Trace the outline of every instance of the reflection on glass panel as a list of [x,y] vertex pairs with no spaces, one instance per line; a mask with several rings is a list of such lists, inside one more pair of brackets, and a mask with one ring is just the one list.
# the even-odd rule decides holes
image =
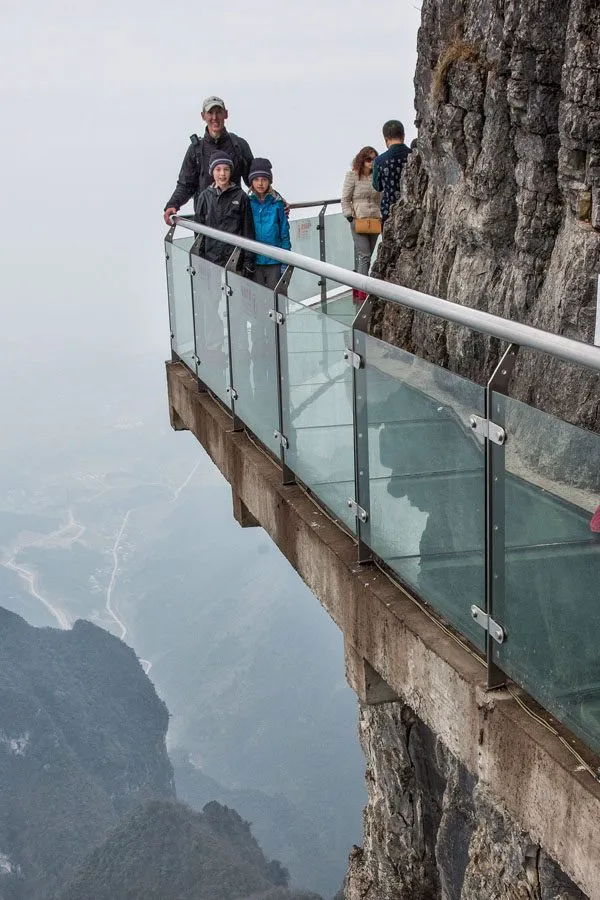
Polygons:
[[232,290],[230,301],[230,318],[233,382],[238,396],[235,402],[235,412],[263,443],[275,454],[279,455],[279,446],[274,437],[274,431],[279,429],[276,354],[276,327],[268,312],[274,308],[274,292],[235,273],[228,273],[228,282]]
[[370,513],[370,544],[373,551],[428,603],[479,647],[484,647],[484,631],[474,624],[469,611],[472,604],[485,607],[485,481],[483,444],[468,425],[471,414],[484,415],[485,389],[372,337],[366,337],[366,393],[368,426]]
[[344,349],[351,345],[351,337],[344,325],[314,309],[308,308],[287,298],[280,298],[286,321],[282,335],[282,386],[284,413],[283,431],[289,442],[286,459],[288,465],[328,508],[354,531],[355,520],[347,505],[347,499],[354,496],[354,476],[352,394],[352,369],[344,359]]
[[172,347],[183,362],[195,373],[196,369],[194,357],[194,328],[191,279],[189,272],[190,259],[189,252],[195,238],[194,235],[182,238],[166,244],[171,257],[172,303],[170,311],[171,317],[171,326],[173,334]]
[[508,435],[503,458],[495,453],[493,475],[498,478],[497,500],[494,505],[494,546],[499,567],[504,543],[504,566],[494,583],[493,614],[508,634],[505,644],[493,646],[499,666],[594,749],[600,752],[600,609],[599,596],[600,574],[600,436],[580,429],[512,399],[493,394],[493,421],[504,422]]
[[229,363],[226,297],[222,289],[223,269],[207,260],[194,256],[192,258],[195,274],[193,278],[196,344],[198,360],[198,376],[204,383],[225,405],[230,405],[230,398],[227,389],[229,382]]
[[[319,260],[320,256],[320,233],[318,229],[318,215],[305,218],[297,219],[289,221],[291,246],[294,252]],[[295,268],[288,290],[289,296],[298,302],[311,298],[319,299],[320,295],[319,276]]]

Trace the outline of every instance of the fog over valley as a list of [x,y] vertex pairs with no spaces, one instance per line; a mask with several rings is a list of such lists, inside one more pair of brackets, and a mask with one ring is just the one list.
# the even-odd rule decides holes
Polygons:
[[255,154],[272,159],[276,186],[290,202],[336,196],[351,159],[363,144],[381,145],[381,123],[393,115],[405,119],[408,141],[414,136],[412,88],[418,11],[412,4],[378,0],[372,5],[310,1],[299,10],[264,0],[250,7],[236,0],[224,11],[181,3],[35,1],[25,8],[10,0],[0,10],[0,97],[4,121],[0,155],[4,211],[1,223],[0,359],[2,431],[0,447],[0,605],[35,626],[65,629],[85,618],[133,648],[170,713],[167,744],[174,765],[178,798],[199,810],[211,799],[227,804],[249,820],[263,850],[289,867],[293,884],[331,897],[340,888],[350,847],[361,840],[364,762],[356,737],[356,699],[345,683],[342,638],[333,623],[262,529],[240,529],[232,518],[230,489],[194,438],[169,427],[164,362],[170,355],[164,261],[162,209],[173,188],[190,133],[201,130],[200,105],[205,94],[223,95],[230,111],[228,127],[248,140]]

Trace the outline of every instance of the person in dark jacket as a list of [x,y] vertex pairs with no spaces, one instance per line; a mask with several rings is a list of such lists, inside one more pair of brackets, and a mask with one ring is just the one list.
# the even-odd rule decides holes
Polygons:
[[383,137],[388,149],[383,153],[377,156],[373,164],[372,185],[375,190],[381,192],[381,212],[382,228],[389,215],[391,207],[396,203],[400,196],[400,180],[404,165],[411,151],[404,142],[405,134],[403,124],[397,120],[390,120],[383,125]]
[[[272,190],[272,166],[269,160],[264,158],[255,158],[250,167],[249,177],[251,188],[249,196],[257,241],[288,250],[291,249],[289,224],[285,212],[284,202],[277,193]],[[270,257],[258,254],[256,258],[255,282],[274,290],[285,267]]]
[[197,213],[197,205],[201,192],[212,184],[213,179],[209,171],[209,164],[212,154],[218,151],[228,156],[232,161],[231,181],[241,186],[242,178],[249,187],[248,172],[253,155],[248,142],[224,127],[229,114],[221,97],[211,96],[205,99],[202,106],[202,119],[207,124],[203,137],[193,134],[183,161],[175,190],[165,206],[164,219],[167,225],[172,226],[172,217],[190,198],[194,197],[194,209]]
[[[232,182],[233,160],[224,153],[216,151],[211,157],[207,168],[214,183],[202,191],[196,202],[196,220],[200,223],[219,230],[253,239],[255,234],[252,215],[247,195],[239,185]],[[221,293],[201,292],[201,301],[196,311],[196,346],[198,355],[204,367],[205,378],[210,375],[222,386],[227,383],[227,358]],[[199,256],[218,266],[225,266],[235,247],[220,240],[204,236],[197,252]],[[254,270],[254,255],[243,251],[239,255],[238,267],[246,277],[252,278]],[[238,349],[238,360],[243,371],[250,371],[249,350],[247,340]]]
[[[241,187],[231,181],[234,165],[233,160],[225,153],[217,151],[210,158],[208,170],[214,183],[201,192],[196,204],[196,221],[207,226],[251,239],[255,238],[254,224],[248,197]],[[204,237],[199,252],[201,256],[220,266],[225,266],[233,250],[233,246],[214,238]],[[253,276],[256,255],[242,250],[239,261],[239,267],[248,278]]]

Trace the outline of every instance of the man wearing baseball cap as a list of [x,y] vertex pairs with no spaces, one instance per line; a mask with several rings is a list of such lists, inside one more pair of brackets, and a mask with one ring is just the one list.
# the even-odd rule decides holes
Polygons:
[[206,124],[204,136],[193,134],[182,164],[176,187],[164,210],[164,219],[167,226],[172,224],[171,217],[193,196],[195,212],[200,193],[213,182],[209,171],[209,162],[213,153],[220,152],[231,158],[233,162],[231,181],[239,185],[242,179],[248,184],[248,174],[253,155],[247,141],[224,128],[228,113],[224,102],[220,97],[212,95],[203,100],[201,117]]

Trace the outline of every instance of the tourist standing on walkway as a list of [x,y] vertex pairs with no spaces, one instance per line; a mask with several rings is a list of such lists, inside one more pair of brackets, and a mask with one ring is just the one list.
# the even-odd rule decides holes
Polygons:
[[390,213],[391,207],[396,203],[400,196],[400,180],[404,165],[410,153],[410,149],[404,142],[405,134],[403,124],[397,120],[390,120],[383,125],[383,137],[388,149],[376,158],[373,165],[373,171],[372,182],[374,189],[381,192],[381,212],[382,228]]
[[224,102],[220,97],[210,96],[203,101],[201,115],[206,127],[202,138],[195,134],[191,136],[190,143],[182,164],[175,190],[165,206],[164,215],[165,223],[170,226],[172,222],[171,216],[177,212],[190,198],[194,197],[194,209],[196,213],[199,194],[213,182],[209,169],[209,162],[214,152],[221,152],[228,156],[232,162],[231,181],[240,186],[242,178],[248,185],[249,166],[254,157],[247,141],[225,128],[225,122],[229,115]]
[[[235,163],[226,153],[217,151],[211,156],[207,169],[213,183],[202,191],[196,201],[196,220],[200,223],[219,230],[253,239],[255,235],[252,215],[248,197],[242,188],[230,180]],[[196,312],[197,353],[206,371],[216,376],[222,384],[228,383],[226,337],[222,310],[221,291],[205,295]],[[198,252],[199,256],[218,266],[225,266],[235,247],[220,240],[203,236]],[[252,278],[254,271],[254,254],[241,250],[238,260],[238,268],[247,278]]]
[[[196,218],[197,222],[219,230],[251,239],[255,237],[254,225],[248,197],[242,188],[231,180],[235,162],[226,153],[217,151],[213,153],[209,161],[208,170],[213,183],[201,192],[196,204]],[[215,238],[203,237],[198,255],[220,266],[225,266],[233,250],[233,246]],[[254,275],[255,255],[248,251],[240,251],[239,267],[248,278]]]
[[[351,170],[346,173],[343,184],[341,198],[342,212],[350,224],[357,258],[357,272],[368,276],[372,255],[381,229],[380,220],[380,193],[372,187],[372,169],[377,153],[373,147],[365,146],[358,152],[353,161]],[[352,297],[357,302],[365,299],[364,292],[355,290]]]
[[[271,188],[273,179],[271,162],[265,158],[255,158],[250,166],[249,177],[251,189],[249,196],[257,241],[288,250],[291,249],[289,224],[285,212],[284,200]],[[259,254],[256,258],[255,282],[274,290],[285,267],[272,258]]]

